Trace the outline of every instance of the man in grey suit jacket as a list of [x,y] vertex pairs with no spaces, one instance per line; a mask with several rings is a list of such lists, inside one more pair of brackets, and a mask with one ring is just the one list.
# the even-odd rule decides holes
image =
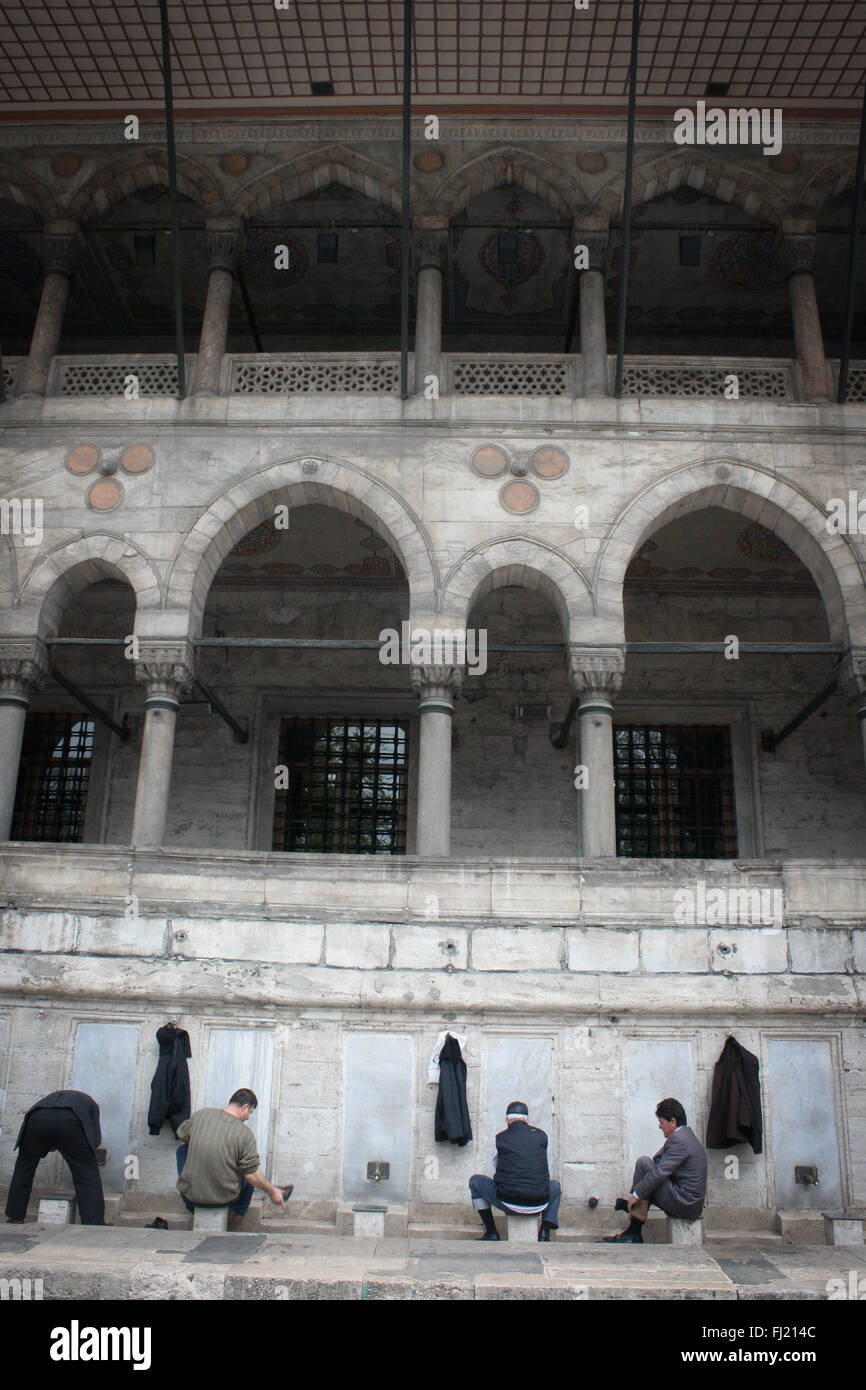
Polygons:
[[695,1219],[700,1216],[706,1195],[707,1159],[705,1150],[687,1123],[686,1114],[678,1099],[666,1098],[660,1102],[655,1112],[666,1143],[652,1158],[643,1155],[636,1161],[630,1199],[616,1199],[615,1210],[628,1210],[630,1217],[629,1227],[616,1236],[602,1238],[609,1243],[643,1243],[642,1232],[650,1204],[655,1204],[670,1216]]

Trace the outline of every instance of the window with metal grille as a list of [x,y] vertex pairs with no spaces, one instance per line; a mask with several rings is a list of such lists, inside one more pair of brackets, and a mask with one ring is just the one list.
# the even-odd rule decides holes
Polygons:
[[407,726],[387,720],[353,720],[291,717],[281,721],[279,763],[286,771],[287,787],[281,787],[278,779],[275,803],[273,846],[274,850],[391,855],[405,853],[407,797]]
[[11,836],[14,841],[78,842],[82,839],[88,786],[93,752],[95,723],[74,714],[28,714],[25,725]]
[[615,725],[614,730],[617,854],[624,857],[731,858],[737,857],[737,834],[730,732],[728,726],[679,726]]

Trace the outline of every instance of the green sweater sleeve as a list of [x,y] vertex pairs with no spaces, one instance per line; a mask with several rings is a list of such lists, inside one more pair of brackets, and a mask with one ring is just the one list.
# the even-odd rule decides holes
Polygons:
[[238,1156],[238,1166],[241,1173],[246,1175],[256,1172],[261,1165],[254,1134],[246,1128],[243,1133],[242,1140]]

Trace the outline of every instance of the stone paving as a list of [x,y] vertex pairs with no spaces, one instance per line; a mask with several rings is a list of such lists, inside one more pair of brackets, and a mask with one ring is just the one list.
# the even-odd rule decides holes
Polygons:
[[827,1300],[834,1291],[837,1298],[866,1298],[866,1247],[787,1246],[779,1238],[710,1240],[702,1249],[661,1245],[615,1246],[576,1241],[530,1246],[419,1238],[361,1238],[296,1232],[210,1235],[192,1231],[28,1225],[0,1229],[0,1280],[41,1279],[44,1300],[222,1300],[410,1300],[581,1300]]

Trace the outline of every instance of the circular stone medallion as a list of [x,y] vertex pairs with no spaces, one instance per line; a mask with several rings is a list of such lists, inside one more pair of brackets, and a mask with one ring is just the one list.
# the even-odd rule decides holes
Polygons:
[[502,474],[509,466],[508,455],[500,448],[496,446],[482,446],[474,451],[471,458],[471,467],[479,474],[484,477],[496,477]]
[[148,445],[141,444],[127,447],[121,455],[120,465],[128,474],[140,474],[152,467],[154,459],[153,451]]
[[66,152],[55,157],[51,164],[52,171],[57,177],[68,178],[77,173],[81,166],[81,158],[73,152]]
[[87,495],[87,503],[93,509],[99,511],[106,511],[114,509],[122,500],[123,492],[119,484],[112,479],[104,479],[93,484]]
[[233,175],[239,175],[246,171],[249,165],[249,160],[248,156],[241,152],[232,152],[222,156],[220,160],[220,166],[223,172]]
[[416,155],[413,162],[415,167],[422,172],[435,172],[442,168],[444,161],[443,156],[439,152],[431,150],[427,150]]
[[93,445],[79,445],[70,450],[66,459],[66,466],[72,472],[79,475],[90,473],[96,468],[100,457],[100,451]]
[[523,481],[506,483],[500,491],[499,495],[500,503],[507,511],[517,514],[524,514],[532,511],[539,505],[540,495],[533,483]]
[[531,456],[530,463],[533,472],[541,478],[550,479],[560,477],[567,469],[570,463],[567,456],[560,448],[553,446],[544,446],[535,450]]
[[577,160],[578,167],[585,172],[592,173],[598,173],[604,170],[607,164],[607,160],[605,156],[596,152],[587,152],[580,155]]

